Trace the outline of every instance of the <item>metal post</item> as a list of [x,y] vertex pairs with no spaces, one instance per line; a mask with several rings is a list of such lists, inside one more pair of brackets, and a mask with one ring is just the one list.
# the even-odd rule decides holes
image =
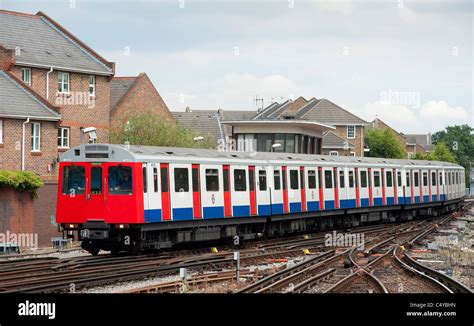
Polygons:
[[233,258],[235,262],[236,260],[236,281],[239,282],[240,274],[240,253],[239,251],[235,251],[234,253],[234,257]]

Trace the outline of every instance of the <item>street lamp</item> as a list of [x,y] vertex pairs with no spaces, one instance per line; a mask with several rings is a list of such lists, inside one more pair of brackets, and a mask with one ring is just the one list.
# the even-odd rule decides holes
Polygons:
[[271,148],[271,152],[274,152],[274,149],[277,148],[281,147],[283,145],[279,143],[276,143],[272,145]]

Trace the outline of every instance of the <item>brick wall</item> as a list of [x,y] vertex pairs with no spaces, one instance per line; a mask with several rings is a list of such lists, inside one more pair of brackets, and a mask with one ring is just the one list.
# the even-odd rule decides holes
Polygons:
[[119,102],[116,107],[112,110],[110,119],[112,126],[120,125],[127,121],[127,118],[130,114],[138,112],[151,112],[162,116],[168,119],[174,120],[174,118],[163,100],[146,74],[140,74],[135,82],[127,93]]
[[355,151],[357,156],[364,156],[363,148],[364,142],[364,127],[362,126],[356,126],[356,135],[355,139],[348,139],[347,136],[347,126],[336,126],[336,129],[331,131],[340,137],[344,139],[355,146],[355,147],[356,148],[351,151]]
[[323,149],[322,151],[322,155],[330,155],[330,152],[333,151],[337,151],[339,156],[350,156],[350,153],[355,150],[334,149]]
[[15,58],[14,55],[14,51],[9,49],[6,49],[0,45],[0,69],[7,70],[9,69],[14,62]]
[[0,233],[6,233],[7,231],[11,233],[33,233],[33,201],[30,193],[26,192],[19,192],[9,188],[0,188]]
[[45,182],[43,187],[38,190],[38,198],[33,201],[34,219],[33,232],[38,234],[38,241],[40,246],[52,246],[51,237],[61,237],[63,234],[59,232],[56,224],[55,225],[57,192],[58,186],[57,182]]

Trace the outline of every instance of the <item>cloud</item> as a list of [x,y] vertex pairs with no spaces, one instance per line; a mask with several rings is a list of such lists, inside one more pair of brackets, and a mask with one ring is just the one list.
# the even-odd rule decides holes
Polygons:
[[444,101],[430,101],[422,106],[419,115],[422,121],[428,122],[433,121],[433,122],[442,121],[446,124],[453,123],[465,123],[469,121],[469,114],[465,108],[459,107],[450,107],[448,103]]

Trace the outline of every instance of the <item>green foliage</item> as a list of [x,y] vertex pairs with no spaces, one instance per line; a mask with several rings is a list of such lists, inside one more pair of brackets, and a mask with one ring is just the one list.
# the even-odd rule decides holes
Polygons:
[[370,149],[366,156],[372,157],[395,158],[401,159],[406,157],[406,152],[402,144],[398,141],[393,132],[389,129],[369,129],[365,137],[366,142]]
[[[470,163],[474,161],[474,128],[466,124],[466,125],[449,126],[445,128],[445,130],[440,131],[433,134],[432,139],[433,143],[436,144],[442,142],[446,144],[448,149],[454,156],[457,162],[461,165],[468,171]],[[456,141],[458,146],[457,150],[453,147]]]
[[24,171],[0,170],[0,188],[6,187],[12,188],[19,191],[27,191],[31,193],[33,198],[37,198],[37,190],[44,185],[43,184],[38,176],[32,172]]
[[[110,137],[111,143],[115,143],[122,144],[128,141],[131,145],[142,145],[157,146],[176,147],[199,148],[212,148],[216,146],[208,134],[198,134],[193,130],[185,128],[174,122],[152,113],[139,113],[129,117],[128,122],[112,129]],[[202,137],[205,139],[199,140],[194,140],[195,137]]]
[[412,159],[419,160],[425,160],[442,161],[446,162],[457,163],[457,161],[455,157],[444,142],[437,142],[439,143],[435,145],[434,151],[433,151],[429,153],[418,153],[412,157]]

